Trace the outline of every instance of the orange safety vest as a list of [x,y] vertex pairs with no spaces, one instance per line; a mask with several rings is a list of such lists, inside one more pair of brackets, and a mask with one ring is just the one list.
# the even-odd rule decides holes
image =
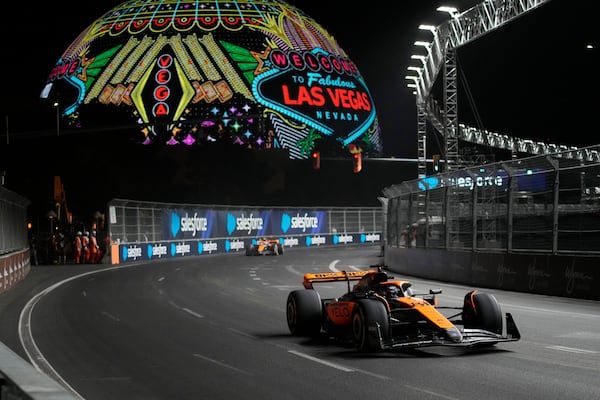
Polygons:
[[96,237],[93,234],[90,238],[90,249],[92,256],[93,259],[96,254],[97,254],[99,248],[98,246]]
[[75,248],[75,263],[79,263],[81,262],[82,244],[82,240],[81,236],[77,235],[75,238],[74,242]]
[[90,253],[89,244],[89,237],[84,235],[83,237],[82,235],[82,243],[84,255],[84,260],[87,262],[89,262]]

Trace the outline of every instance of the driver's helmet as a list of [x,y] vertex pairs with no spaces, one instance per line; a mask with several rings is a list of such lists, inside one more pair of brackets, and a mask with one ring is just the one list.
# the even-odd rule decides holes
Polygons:
[[386,287],[386,297],[391,298],[395,298],[400,297],[402,296],[402,292],[400,288],[398,286],[394,285],[385,285]]

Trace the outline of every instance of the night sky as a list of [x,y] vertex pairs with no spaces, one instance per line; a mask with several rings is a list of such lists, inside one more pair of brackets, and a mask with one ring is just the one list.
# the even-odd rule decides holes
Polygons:
[[[600,35],[596,26],[600,2],[593,0],[551,0],[532,11],[457,51],[460,76],[458,117],[460,122],[511,136],[582,147],[597,144],[597,123],[592,119],[599,113],[597,49]],[[450,16],[435,10],[440,5],[453,6],[463,12],[481,1],[440,1],[406,0],[395,2],[379,0],[361,3],[338,0],[289,0],[332,34],[361,72],[374,99],[382,131],[384,157],[413,158],[417,155],[416,133],[417,129],[415,100],[405,78],[408,65],[418,66],[418,60],[411,60],[410,55],[424,52],[422,48],[412,45],[417,40],[429,41],[431,34],[417,29],[420,24],[438,25]],[[83,2],[64,0],[59,2],[41,2],[26,12],[20,11],[9,17],[11,23],[1,24],[4,52],[2,67],[2,94],[0,98],[3,118],[0,146],[5,146],[6,131],[14,138],[27,131],[55,131],[55,114],[51,104],[38,98],[47,76],[60,55],[85,27],[121,1]],[[432,136],[428,141],[433,148],[440,139]],[[23,159],[31,159],[32,154],[23,154]],[[586,49],[590,43],[595,49]]]

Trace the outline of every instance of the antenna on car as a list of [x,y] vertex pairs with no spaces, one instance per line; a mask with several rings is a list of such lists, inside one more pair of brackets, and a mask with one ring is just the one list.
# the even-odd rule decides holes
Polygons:
[[349,293],[350,289],[350,281],[349,276],[347,272],[347,271],[344,270],[342,271],[345,276],[347,283],[347,288],[348,288],[347,290]]

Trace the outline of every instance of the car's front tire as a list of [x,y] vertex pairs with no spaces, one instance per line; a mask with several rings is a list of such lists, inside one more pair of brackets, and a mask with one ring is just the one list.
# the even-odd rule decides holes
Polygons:
[[389,318],[386,306],[381,301],[372,299],[360,299],[357,303],[353,311],[351,321],[352,337],[354,345],[359,351],[376,351],[382,349],[382,342],[388,341],[389,333]]
[[473,290],[465,295],[462,314],[463,323],[465,328],[482,329],[498,334],[502,333],[503,324],[502,319],[502,312],[499,304],[494,296],[490,294]]
[[286,314],[288,327],[291,334],[298,336],[315,336],[319,334],[321,330],[323,313],[322,312],[322,303],[319,293],[314,290],[308,289],[303,290],[296,290],[289,293],[286,304]]

